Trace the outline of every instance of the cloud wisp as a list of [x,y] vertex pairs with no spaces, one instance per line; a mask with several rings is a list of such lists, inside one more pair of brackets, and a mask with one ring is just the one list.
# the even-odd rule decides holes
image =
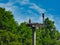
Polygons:
[[[30,0],[9,0],[9,2],[6,3],[0,3],[0,7],[2,7],[5,8],[6,10],[9,10],[13,12],[16,11],[18,9],[21,12],[25,11],[25,13],[20,13],[21,15],[20,16],[23,15],[23,16],[27,14],[28,15],[29,14],[29,15],[33,15],[33,16],[30,16],[30,18],[33,17],[32,20],[34,20],[37,16],[39,20],[43,20],[39,17],[37,15],[39,15],[33,12],[33,10],[30,10],[30,9],[33,9],[36,10],[41,15],[41,13],[46,13],[47,12],[46,9],[42,8],[35,4],[35,3],[31,3]],[[29,9],[25,10],[25,7],[20,8],[20,7],[14,5],[15,3],[19,3],[19,5],[23,6],[23,5],[30,5],[28,6]],[[52,14],[46,14],[49,15],[48,17],[51,16],[50,19],[55,20],[53,19],[53,16],[51,16]],[[21,22],[24,21],[24,17],[21,22],[18,22],[21,23]],[[18,21],[20,18],[18,19],[16,18]],[[14,15],[17,15],[14,13]],[[28,19],[28,17],[26,17]],[[34,17],[35,14],[35,17]],[[35,18],[33,19],[33,18]],[[20,10],[21,10],[21,11]],[[17,11],[18,12],[18,11]],[[16,17],[16,16],[15,16]],[[18,17],[19,17],[19,16]],[[47,16],[46,16],[47,17]]]

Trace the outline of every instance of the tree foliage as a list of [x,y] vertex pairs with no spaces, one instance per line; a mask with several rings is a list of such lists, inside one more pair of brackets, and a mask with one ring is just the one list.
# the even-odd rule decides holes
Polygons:
[[[32,29],[26,25],[26,22],[22,23],[19,25],[18,24],[15,20],[13,15],[10,11],[6,11],[4,8],[0,8],[0,45],[32,45]],[[44,29],[39,29],[41,28],[37,29],[36,30],[36,34],[37,36],[36,41],[37,39],[36,44],[39,45],[60,45],[60,34],[56,29],[55,24],[54,26],[54,21],[49,20],[49,18],[46,18],[44,22]]]
[[6,11],[4,8],[0,8],[0,29],[7,30],[13,32],[13,30],[16,30],[18,25],[19,24],[15,21],[13,16],[11,12],[10,11]]

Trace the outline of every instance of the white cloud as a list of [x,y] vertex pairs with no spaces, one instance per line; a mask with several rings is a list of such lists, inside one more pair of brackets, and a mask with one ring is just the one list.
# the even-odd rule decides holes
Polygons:
[[13,4],[18,3],[21,5],[30,4],[29,8],[35,9],[37,12],[41,13],[46,12],[46,10],[42,8],[41,8],[34,3],[30,3],[30,1],[28,0],[9,0],[9,2],[5,3],[0,3],[0,7],[3,7],[7,9],[8,10],[13,10],[10,8],[14,8],[18,6],[14,6]]
[[8,10],[13,11],[13,9],[17,8],[15,7],[17,6],[10,6],[2,3],[2,5],[0,2],[0,7],[2,7],[6,9],[8,12]]
[[17,3],[15,2],[17,1],[13,2],[9,0],[9,2],[5,3],[0,3],[0,7],[2,7],[6,9],[6,10],[15,11],[13,10],[17,8],[17,6],[13,6],[13,4]]
[[46,11],[46,10],[38,6],[34,3],[31,3],[31,5],[32,6],[28,7],[34,9],[40,13],[45,13]]
[[[0,3],[0,7],[4,7],[6,10],[9,10],[13,12],[13,11],[17,11],[15,9],[18,9],[18,6],[15,6],[12,4],[19,3],[20,5],[26,5],[26,4],[29,4],[30,5],[29,8],[34,9],[38,12],[39,14],[47,12],[46,9],[44,9],[35,4],[35,3],[31,3],[29,0],[9,0],[9,2],[6,3]],[[35,15],[35,16],[30,16],[32,18],[33,21],[36,17],[38,17],[36,13],[34,13],[32,10],[29,10],[28,8],[27,13],[31,14],[31,15]],[[47,14],[46,17],[49,17],[51,20],[54,20],[52,14]],[[39,18],[40,22],[42,22],[42,15],[41,18]],[[21,22],[24,21],[24,19],[21,20]],[[17,19],[18,20],[21,18]],[[23,10],[23,8],[21,8]],[[25,8],[24,8],[25,9]],[[28,18],[27,18],[28,19]],[[26,19],[25,20],[26,20]]]
[[29,0],[16,0],[16,3],[17,1],[20,5],[24,5],[29,3]]
[[13,4],[18,3],[21,5],[24,5],[29,3],[29,0],[9,0],[9,2],[5,3],[0,3],[0,7],[2,7],[6,9],[7,10],[14,11],[12,10],[17,8],[18,10],[18,6],[14,6]]
[[28,4],[29,2],[29,0],[24,0],[20,3],[23,4]]

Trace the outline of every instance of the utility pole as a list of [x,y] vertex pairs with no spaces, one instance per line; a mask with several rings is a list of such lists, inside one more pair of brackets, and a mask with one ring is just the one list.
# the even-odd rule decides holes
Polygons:
[[44,25],[44,13],[42,13],[43,23]]
[[32,45],[36,45],[36,27],[32,27],[32,36],[33,34],[32,39]]
[[42,12],[43,24],[37,23],[31,23],[31,19],[29,19],[29,23],[27,25],[32,28],[32,45],[36,45],[36,29],[37,27],[44,28],[44,12],[43,14]]

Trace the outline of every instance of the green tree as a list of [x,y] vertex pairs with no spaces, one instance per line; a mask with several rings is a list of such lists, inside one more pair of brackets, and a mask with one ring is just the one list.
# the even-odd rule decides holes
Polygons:
[[19,26],[17,31],[20,35],[22,40],[22,44],[25,45],[32,45],[32,32],[31,28],[27,26],[25,22],[23,23],[21,23],[20,26]]
[[57,40],[59,36],[58,35],[59,32],[56,30],[55,24],[54,26],[54,21],[49,20],[49,18],[46,18],[44,22],[44,26],[45,24],[44,29],[38,29],[37,32],[37,45],[56,45],[60,42],[58,41]]
[[10,11],[6,11],[4,8],[0,8],[0,29],[7,30],[11,31],[12,32],[16,30],[18,25],[18,23],[14,20],[14,16],[13,15]]
[[[0,8],[0,45],[32,45],[32,31],[31,27],[28,27],[26,23],[27,22],[21,23],[19,26],[18,24],[15,20],[13,15],[10,11],[6,11],[4,8]],[[37,45],[60,45],[60,32],[57,31],[55,25],[54,26],[54,21],[49,20],[49,18],[46,18],[44,22],[44,28],[42,29],[38,28],[40,29],[36,29],[37,40],[36,38],[37,41],[36,42]]]

